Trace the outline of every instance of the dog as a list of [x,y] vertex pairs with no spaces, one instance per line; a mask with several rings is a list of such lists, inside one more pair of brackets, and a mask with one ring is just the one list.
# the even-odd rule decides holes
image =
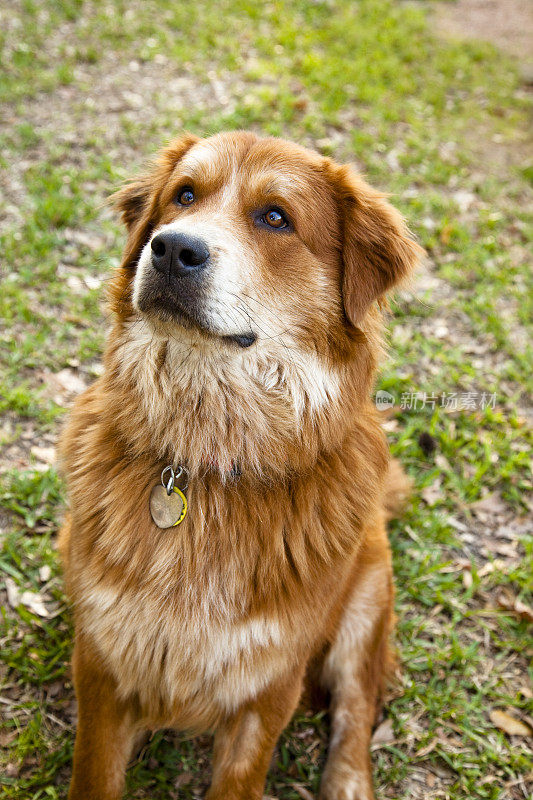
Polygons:
[[173,728],[192,733],[214,731],[213,773],[206,800],[260,800],[275,744],[299,703],[304,687],[319,684],[329,695],[332,733],[320,791],[320,800],[372,800],[373,795],[369,743],[379,701],[392,659],[393,577],[385,522],[407,485],[399,467],[392,462],[370,391],[382,351],[383,316],[387,293],[412,272],[421,252],[397,211],[353,170],[292,143],[241,131],[200,139],[187,133],[165,148],[147,172],[124,186],[113,198],[129,233],[122,261],[109,286],[112,320],[101,377],[77,399],[62,436],[60,451],[70,503],[59,544],[75,620],[73,673],[79,711],[69,800],[117,800],[123,792],[125,771],[139,736],[155,729]]

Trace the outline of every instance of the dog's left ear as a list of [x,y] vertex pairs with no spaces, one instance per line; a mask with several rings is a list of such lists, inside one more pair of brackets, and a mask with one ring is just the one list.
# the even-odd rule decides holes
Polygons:
[[157,209],[159,197],[177,164],[190,147],[198,141],[197,137],[187,132],[160,152],[150,171],[135,178],[110,197],[110,203],[120,212],[121,218],[128,231],[128,239],[123,257],[122,266],[130,267],[135,265],[143,246],[147,242],[156,223]]
[[385,196],[372,188],[348,166],[339,166],[329,162],[328,167],[339,205],[342,234],[342,288],[343,302],[346,316],[353,326],[358,326],[374,301],[383,299],[387,292],[411,273],[424,251],[410,236],[402,216],[385,198]]

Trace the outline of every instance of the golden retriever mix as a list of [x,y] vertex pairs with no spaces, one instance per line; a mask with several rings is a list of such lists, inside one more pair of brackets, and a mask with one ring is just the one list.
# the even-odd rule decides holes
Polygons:
[[68,480],[70,513],[59,538],[68,588],[74,607],[76,635],[73,666],[79,713],[70,800],[117,800],[123,791],[126,765],[141,734],[159,728],[215,732],[212,781],[207,800],[260,800],[275,743],[293,714],[305,684],[317,680],[331,695],[332,736],[320,796],[324,800],[370,800],[373,796],[368,742],[389,660],[388,640],[392,625],[393,583],[385,520],[403,486],[401,470],[391,468],[387,445],[370,395],[379,354],[383,304],[387,291],[411,271],[420,253],[396,210],[350,169],[289,142],[236,131],[203,140],[187,134],[163,150],[151,171],[128,184],[114,198],[129,232],[124,257],[110,287],[113,320],[101,378],[77,400],[62,439],[62,463]]

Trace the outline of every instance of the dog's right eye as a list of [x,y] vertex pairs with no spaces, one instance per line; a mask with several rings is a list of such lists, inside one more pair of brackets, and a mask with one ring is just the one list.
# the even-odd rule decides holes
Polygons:
[[189,206],[193,203],[195,198],[194,193],[191,187],[183,187],[179,192],[176,198],[176,202],[181,205],[185,206]]

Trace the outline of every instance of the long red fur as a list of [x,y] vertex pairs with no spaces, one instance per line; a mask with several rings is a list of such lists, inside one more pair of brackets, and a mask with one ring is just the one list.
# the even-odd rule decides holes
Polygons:
[[[389,482],[390,463],[386,441],[370,393],[381,350],[382,315],[379,305],[388,290],[411,271],[419,252],[396,211],[352,171],[291,144],[240,132],[211,140],[229,161],[238,157],[251,180],[267,160],[300,183],[306,215],[300,230],[308,248],[297,250],[298,264],[283,263],[274,277],[268,251],[263,253],[266,296],[279,283],[298,298],[302,311],[294,310],[299,345],[338,376],[339,391],[317,410],[305,402],[297,427],[282,393],[268,392],[256,380],[243,384],[224,361],[223,349],[216,350],[205,382],[197,375],[175,384],[165,372],[166,344],[161,342],[148,365],[124,354],[140,352],[133,339],[137,314],[132,306],[132,282],[140,252],[158,226],[173,219],[174,176],[181,159],[198,141],[187,135],[164,150],[153,169],[121,190],[115,199],[129,232],[123,260],[110,285],[112,325],[104,358],[105,372],[76,402],[61,440],[62,463],[68,482],[70,512],[59,539],[67,585],[73,604],[76,630],[75,679],[81,711],[71,798],[119,798],[133,732],[170,726],[191,731],[222,730],[215,747],[214,779],[209,798],[259,798],[272,747],[298,700],[305,672],[322,663],[337,636],[348,600],[369,570],[382,568],[387,578],[374,603],[384,609],[367,643],[360,692],[373,699],[360,718],[369,731],[388,657],[387,641],[392,619],[392,585],[384,519],[399,491],[399,473]],[[190,473],[187,518],[176,530],[160,531],[150,519],[149,494],[167,463],[187,463]],[[306,279],[318,266],[326,271],[330,289],[321,297]],[[248,727],[257,714],[262,729],[249,753],[242,742]],[[238,462],[242,474],[238,481],[227,480],[227,465]],[[368,754],[353,757],[362,775],[368,773]],[[230,648],[241,630],[246,632],[246,646]],[[112,752],[113,766],[106,777],[101,760]],[[343,781],[340,770],[330,772],[329,786]],[[269,642],[264,621],[276,621]],[[323,797],[342,796],[325,786]],[[224,465],[224,470],[209,469],[209,463]]]

